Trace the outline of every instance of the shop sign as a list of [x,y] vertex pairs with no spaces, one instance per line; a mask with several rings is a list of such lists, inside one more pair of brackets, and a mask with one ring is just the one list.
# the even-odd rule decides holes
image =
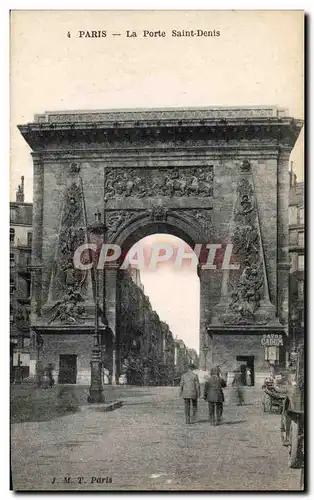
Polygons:
[[277,347],[275,346],[269,346],[267,350],[268,352],[268,361],[274,361],[278,360],[277,351]]
[[283,346],[283,336],[280,334],[264,334],[262,337],[261,341],[261,345],[266,347],[273,346],[277,347],[282,346]]

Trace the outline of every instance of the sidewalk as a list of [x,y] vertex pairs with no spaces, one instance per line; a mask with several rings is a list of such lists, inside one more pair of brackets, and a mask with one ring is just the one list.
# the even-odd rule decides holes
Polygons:
[[282,447],[280,441],[280,415],[263,414],[260,407],[258,391],[250,391],[250,405],[238,407],[228,403],[230,396],[227,389],[223,426],[210,427],[207,420],[207,405],[200,400],[198,422],[190,426],[185,426],[182,401],[178,397],[178,388],[152,388],[151,393],[144,389],[143,396],[126,397],[125,406],[112,412],[106,413],[84,406],[79,413],[46,422],[14,424],[11,432],[13,484],[16,490],[123,490],[127,489],[158,490],[299,490],[300,471],[288,469],[287,449]]

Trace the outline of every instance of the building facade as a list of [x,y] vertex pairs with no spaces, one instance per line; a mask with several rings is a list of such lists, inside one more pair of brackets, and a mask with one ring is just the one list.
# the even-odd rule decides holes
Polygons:
[[289,248],[291,268],[290,267],[289,324],[290,331],[288,351],[290,354],[295,352],[299,344],[304,342],[304,278],[305,266],[304,259],[305,237],[304,210],[304,182],[297,182],[297,178],[292,165],[290,172],[289,218]]
[[30,308],[31,296],[30,292],[31,278],[30,268],[31,262],[32,232],[32,204],[24,202],[24,177],[22,177],[21,182],[16,193],[16,201],[10,203],[10,353],[11,381],[15,380],[16,372],[16,368],[20,362],[22,378],[27,377],[29,373],[30,356],[29,352],[30,332]]
[[[82,349],[87,357],[92,355],[91,336],[94,328],[95,292],[95,272],[74,270],[70,261],[77,246],[89,241],[89,228],[96,210],[100,212],[107,230],[101,235],[108,243],[121,246],[123,256],[138,241],[148,235],[163,232],[179,237],[192,247],[214,243],[221,246],[224,258],[207,266],[199,266],[200,292],[200,368],[208,370],[214,365],[220,365],[223,371],[233,370],[236,364],[247,364],[255,374],[268,372],[269,364],[277,354],[271,344],[278,344],[280,361],[285,362],[285,342],[289,334],[289,226],[288,215],[289,193],[289,157],[303,124],[278,107],[258,107],[246,108],[212,108],[129,110],[121,111],[49,112],[35,116],[34,122],[19,126],[19,130],[31,148],[34,165],[34,191],[32,265],[32,330],[40,334],[49,348],[61,338],[68,357],[64,362],[76,367],[73,349]],[[119,375],[119,319],[123,302],[120,295],[120,261],[106,266],[100,280],[99,304],[105,319],[98,327],[106,338],[108,327],[111,333],[113,379],[117,382]],[[86,362],[77,372],[90,371]]]
[[169,385],[173,383],[174,367],[174,342],[172,333],[166,323],[160,320],[159,316],[152,308],[149,298],[145,295],[143,285],[140,279],[140,274],[137,269],[129,267],[126,271],[121,272],[120,284],[121,304],[120,314],[118,318],[119,328],[118,371],[126,375],[128,384],[135,385]]
[[175,339],[175,355],[174,359],[175,369],[175,378],[176,384],[178,384],[183,373],[188,371],[190,364],[194,364],[196,368],[199,368],[199,358],[195,349],[189,349],[181,339]]

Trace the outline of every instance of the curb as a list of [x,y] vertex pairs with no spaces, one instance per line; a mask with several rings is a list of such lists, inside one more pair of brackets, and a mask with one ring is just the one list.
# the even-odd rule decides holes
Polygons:
[[118,400],[107,404],[104,404],[102,408],[104,412],[107,412],[112,411],[123,406],[123,404],[124,404],[122,400]]
[[106,412],[112,411],[123,406],[124,402],[121,400],[115,400],[117,401],[112,401],[108,403],[102,403],[90,404],[81,406],[81,411],[88,410],[93,410],[97,411]]

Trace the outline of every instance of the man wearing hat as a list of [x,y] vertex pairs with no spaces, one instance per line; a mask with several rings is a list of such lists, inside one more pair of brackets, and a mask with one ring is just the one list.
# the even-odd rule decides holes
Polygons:
[[190,413],[191,401],[193,408],[193,419],[197,418],[196,417],[197,409],[197,400],[200,395],[200,387],[199,380],[197,374],[192,371],[196,369],[196,367],[194,364],[190,364],[188,372],[184,373],[181,378],[180,385],[180,397],[183,397],[184,401],[185,413],[185,420],[187,424],[191,423],[190,417]]
[[219,367],[211,368],[211,375],[209,379],[205,382],[204,393],[204,400],[208,402],[209,412],[209,420],[212,425],[219,425],[221,422],[223,410],[224,395],[222,389],[227,386],[225,380],[220,377],[220,372]]

